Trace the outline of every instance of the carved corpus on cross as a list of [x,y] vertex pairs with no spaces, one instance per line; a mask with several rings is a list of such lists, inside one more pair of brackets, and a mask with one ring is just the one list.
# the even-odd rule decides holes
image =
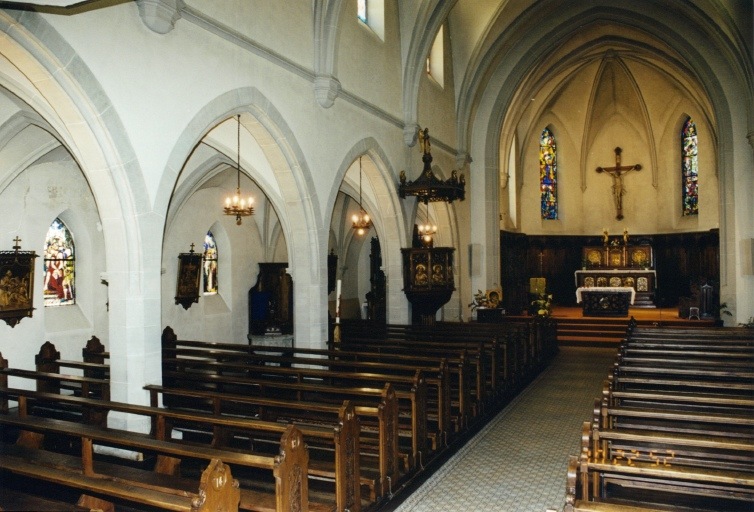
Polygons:
[[626,191],[623,185],[623,175],[632,170],[639,171],[643,168],[639,163],[631,166],[621,166],[621,154],[622,150],[619,146],[614,149],[616,165],[613,167],[598,167],[596,170],[597,173],[607,172],[611,175],[613,182],[612,190],[617,214],[616,219],[621,221],[624,217],[622,211],[622,197]]

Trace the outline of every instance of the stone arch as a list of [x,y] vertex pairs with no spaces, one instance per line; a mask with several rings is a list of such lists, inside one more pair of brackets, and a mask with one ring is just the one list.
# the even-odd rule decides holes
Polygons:
[[354,160],[363,155],[367,155],[374,164],[374,169],[370,168],[364,172],[363,200],[372,216],[374,228],[379,235],[388,289],[387,306],[387,315],[389,323],[406,323],[410,320],[407,315],[407,301],[402,291],[402,265],[400,248],[406,246],[410,237],[410,231],[407,224],[405,206],[401,203],[397,193],[397,186],[394,178],[395,174],[391,168],[385,152],[374,138],[368,137],[357,142],[346,152],[336,173],[328,202],[330,206],[326,223],[327,227],[331,223],[337,194],[340,189],[348,169]]
[[[158,276],[159,268],[152,268],[145,264],[144,255],[159,247],[158,237],[152,228],[149,196],[133,148],[112,104],[94,76],[77,56],[75,50],[37,13],[25,11],[16,12],[14,18],[4,11],[0,13],[0,31],[7,35],[0,51],[13,65],[16,72],[12,77],[0,69],[0,80],[7,89],[28,104],[47,123],[76,162],[88,182],[96,203],[102,223],[109,284],[109,331],[110,349],[114,362],[112,388],[113,399],[140,403],[146,400],[142,388],[143,382],[128,382],[131,364],[140,369],[135,373],[150,381],[159,377],[159,361],[144,361],[148,346],[159,347],[158,313],[143,299],[149,288],[147,283]],[[147,334],[148,329],[139,329],[140,335],[127,327],[134,322],[146,326],[154,326],[154,332]],[[44,75],[48,80],[30,79]]]
[[295,330],[298,344],[318,346],[327,338],[326,295],[320,284],[326,281],[326,228],[320,224],[321,215],[312,176],[293,131],[280,113],[260,91],[252,86],[225,92],[201,108],[180,135],[170,155],[159,185],[154,209],[164,215],[168,210],[177,180],[189,155],[211,127],[238,113],[242,115],[244,128],[261,144],[272,170],[272,176],[268,178],[258,175],[250,176],[258,184],[275,208],[288,244],[289,272],[294,279]]
[[[754,122],[753,101],[745,102],[748,109],[735,110],[731,105],[740,104],[740,98],[753,98],[754,82],[750,59],[737,57],[746,51],[742,41],[726,36],[724,20],[721,27],[713,20],[693,10],[689,19],[676,17],[648,2],[636,2],[618,9],[614,5],[594,7],[576,3],[559,4],[551,32],[525,30],[528,20],[537,19],[544,10],[552,10],[554,2],[544,1],[536,4],[523,16],[515,21],[503,35],[475,55],[471,67],[478,70],[476,75],[465,78],[459,93],[458,138],[460,152],[468,147],[471,133],[485,133],[473,141],[471,152],[476,157],[473,166],[484,170],[471,176],[481,176],[481,184],[472,180],[472,195],[481,198],[496,180],[497,168],[490,163],[496,161],[504,114],[515,102],[519,84],[544,59],[548,41],[561,41],[581,30],[582,26],[601,20],[622,24],[631,19],[631,26],[653,35],[660,42],[685,57],[688,67],[710,100],[718,137],[718,167],[723,175],[720,183],[721,277],[723,292],[738,296],[751,295],[751,282],[748,291],[736,292],[737,245],[734,218],[728,218],[737,209],[725,206],[731,201],[746,205],[746,198],[733,185],[732,170],[739,165],[751,166],[752,154],[731,143],[736,126],[739,131],[747,131],[750,139]],[[488,244],[487,255],[491,256],[497,243],[496,232],[491,221],[475,232],[472,224],[472,241]],[[507,62],[504,69],[494,62],[498,55],[521,56],[516,60]],[[472,219],[485,213],[482,205],[472,205]],[[497,262],[495,258],[485,262],[486,272],[496,272],[491,266]],[[704,45],[696,46],[687,44],[700,38],[706,40]],[[724,48],[731,58],[719,59],[720,48]]]

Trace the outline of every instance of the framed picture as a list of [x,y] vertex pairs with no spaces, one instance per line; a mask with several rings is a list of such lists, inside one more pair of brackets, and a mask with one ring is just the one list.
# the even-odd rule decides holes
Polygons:
[[31,317],[33,312],[34,266],[34,261],[37,256],[34,251],[20,251],[19,238],[15,239],[16,244],[13,251],[0,251],[0,319],[4,320],[9,326],[14,327],[23,317]]
[[500,308],[503,296],[502,293],[502,288],[494,288],[486,290],[486,297],[488,308]]
[[196,253],[192,250],[190,253],[179,253],[179,264],[177,280],[177,287],[175,299],[176,304],[182,305],[187,310],[192,304],[198,302],[200,291],[200,281],[202,270],[202,254]]

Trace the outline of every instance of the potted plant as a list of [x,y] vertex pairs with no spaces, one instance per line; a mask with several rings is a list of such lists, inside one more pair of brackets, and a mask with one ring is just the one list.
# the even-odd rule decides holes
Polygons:
[[530,309],[533,314],[540,317],[548,317],[551,315],[552,301],[552,294],[540,294],[537,299],[531,302],[531,307]]

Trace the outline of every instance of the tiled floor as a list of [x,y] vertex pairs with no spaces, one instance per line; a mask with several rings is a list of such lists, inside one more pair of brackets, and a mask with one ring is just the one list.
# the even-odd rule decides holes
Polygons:
[[578,454],[582,423],[590,418],[594,399],[600,394],[601,386],[616,355],[616,348],[563,347],[553,363],[524,391],[415,492],[393,510],[397,512],[544,512],[548,509],[562,510],[565,500],[565,484],[568,456]]

